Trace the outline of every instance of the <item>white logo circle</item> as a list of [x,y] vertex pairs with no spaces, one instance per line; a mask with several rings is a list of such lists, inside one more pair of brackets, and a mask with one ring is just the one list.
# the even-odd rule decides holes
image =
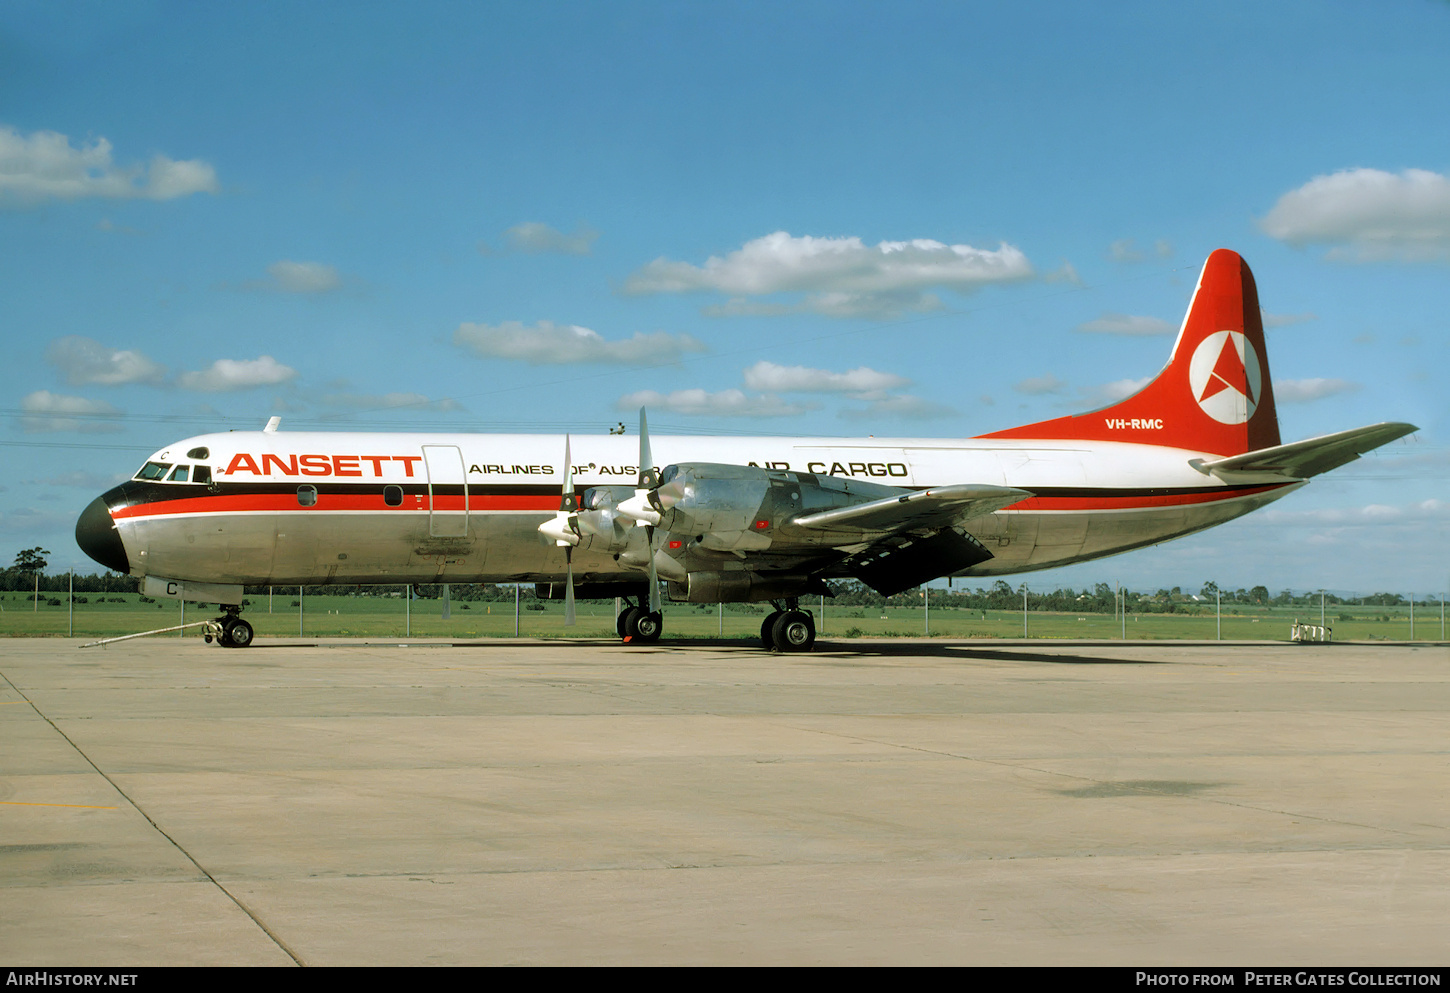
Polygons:
[[1208,416],[1221,423],[1232,425],[1245,423],[1253,416],[1261,396],[1262,368],[1255,349],[1242,332],[1223,330],[1207,336],[1195,350],[1189,365],[1189,381],[1193,399]]

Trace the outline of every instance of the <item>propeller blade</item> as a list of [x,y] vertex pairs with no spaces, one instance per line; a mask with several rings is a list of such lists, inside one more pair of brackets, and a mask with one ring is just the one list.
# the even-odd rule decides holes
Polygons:
[[647,527],[647,533],[651,540],[651,552],[648,565],[648,590],[649,612],[658,614],[661,609],[658,575],[654,559],[652,543],[654,527]]
[[574,584],[574,578],[572,566],[572,546],[566,546],[566,586],[564,627],[573,627],[576,623],[576,610]]
[[643,406],[640,411],[640,446],[637,489],[651,489],[658,484],[657,475],[654,471],[647,425],[646,411]]
[[573,547],[581,540],[576,530],[570,526],[570,517],[578,510],[574,490],[570,435],[566,434],[563,478],[560,509],[554,520],[539,527],[547,535],[556,536],[557,543],[564,546],[566,561],[565,627],[573,627],[576,623],[576,611],[572,557]]
[[564,475],[562,489],[560,511],[567,513],[572,512],[578,508],[575,503],[572,464],[570,453],[570,437],[567,433],[564,458]]

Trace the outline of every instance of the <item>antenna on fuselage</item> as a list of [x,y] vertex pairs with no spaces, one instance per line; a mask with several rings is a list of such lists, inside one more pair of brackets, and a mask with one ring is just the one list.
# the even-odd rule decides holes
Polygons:
[[281,419],[279,415],[273,415],[268,420],[263,430],[264,433],[277,433]]

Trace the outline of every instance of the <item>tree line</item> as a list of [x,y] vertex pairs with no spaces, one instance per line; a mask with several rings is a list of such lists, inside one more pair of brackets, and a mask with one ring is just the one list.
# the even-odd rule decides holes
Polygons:
[[[1115,613],[1122,602],[1137,613],[1170,613],[1212,608],[1215,602],[1233,606],[1318,606],[1320,593],[1295,593],[1286,589],[1273,596],[1264,585],[1229,590],[1209,580],[1195,597],[1176,586],[1154,592],[1121,590],[1100,582],[1091,589],[1026,590],[1027,606],[1032,611]],[[140,591],[136,578],[111,572],[83,574],[46,573],[50,551],[37,547],[18,552],[12,565],[0,572],[0,590],[27,592],[38,588],[42,592],[67,592],[73,579],[76,593],[135,593]],[[1025,583],[1015,587],[1003,579],[985,587],[928,588],[931,607],[982,610],[1022,610]],[[889,607],[922,606],[924,586],[886,597],[857,581],[830,581],[834,606]],[[512,601],[516,597],[514,584],[450,584],[449,598],[464,601]],[[1400,593],[1381,592],[1361,597],[1347,597],[1325,592],[1324,605],[1406,606],[1410,601]],[[388,586],[318,585],[303,587],[303,595],[390,595]],[[436,598],[443,596],[442,584],[421,584],[413,588],[417,597]],[[244,590],[247,596],[266,596],[267,586],[249,586]],[[531,583],[518,590],[520,599],[537,599]],[[273,587],[276,592],[295,591],[295,587]],[[1429,597],[1417,602],[1427,605],[1439,602]]]

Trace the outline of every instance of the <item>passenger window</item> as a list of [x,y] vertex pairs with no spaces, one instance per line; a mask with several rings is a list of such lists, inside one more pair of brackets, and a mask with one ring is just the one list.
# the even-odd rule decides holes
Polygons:
[[178,482],[188,482],[188,471],[190,467],[185,465],[178,465],[172,472],[167,481]]
[[304,507],[308,507],[316,505],[318,497],[318,492],[315,486],[309,484],[305,484],[298,487],[297,492],[297,497],[299,505]]
[[384,490],[384,499],[386,506],[395,507],[402,505],[404,492],[400,486],[392,485],[387,485]]
[[196,465],[192,477],[192,483],[209,484],[211,480],[210,466],[200,465]]
[[144,480],[157,480],[164,479],[167,471],[170,467],[170,463],[148,462],[138,472],[134,478]]

